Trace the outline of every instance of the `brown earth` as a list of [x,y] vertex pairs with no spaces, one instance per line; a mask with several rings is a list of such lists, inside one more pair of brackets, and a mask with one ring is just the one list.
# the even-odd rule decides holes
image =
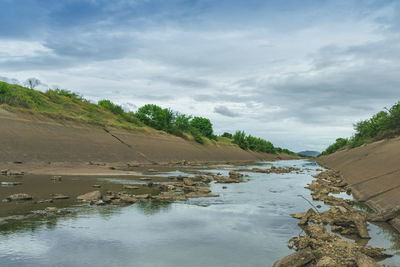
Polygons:
[[[318,158],[318,162],[325,167],[339,171],[343,176],[352,189],[353,194],[356,199],[365,202],[376,211],[381,212],[394,208],[400,204],[400,137],[379,141],[361,146],[357,148],[339,151],[330,155]],[[400,216],[389,222],[400,232]]]
[[211,162],[273,160],[281,158],[288,159],[287,155],[276,155],[246,151],[229,144],[215,143],[203,145],[161,132],[146,133],[139,131],[135,132],[118,129],[108,129],[96,126],[84,126],[71,123],[63,124],[51,121],[28,120],[12,114],[2,112],[0,116],[0,169],[22,170],[37,174],[75,173],[80,174],[98,173],[100,168],[102,173],[109,174],[110,164],[158,164],[184,161],[191,162]]
[[[190,166],[204,165],[218,163],[234,163],[238,164],[251,161],[285,159],[294,158],[287,155],[275,155],[245,151],[234,145],[213,142],[203,145],[161,132],[140,130],[132,131],[104,128],[97,126],[81,125],[71,122],[62,123],[45,119],[41,119],[10,113],[0,109],[0,201],[13,194],[26,193],[33,197],[33,201],[4,201],[0,202],[0,217],[28,213],[32,210],[43,209],[49,206],[67,207],[74,204],[77,196],[94,190],[93,185],[100,185],[100,192],[123,190],[124,180],[141,180],[140,175],[163,171],[171,171]],[[160,192],[145,186],[139,186],[134,194],[155,194]],[[121,182],[100,180],[102,177],[122,180]],[[57,193],[69,197],[68,199],[56,199]],[[62,175],[60,181],[52,175]],[[153,176],[152,181],[158,181]]]

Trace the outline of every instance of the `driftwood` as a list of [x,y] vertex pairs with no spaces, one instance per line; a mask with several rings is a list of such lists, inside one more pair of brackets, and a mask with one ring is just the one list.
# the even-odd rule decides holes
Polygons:
[[371,222],[386,222],[400,215],[400,205],[391,209],[376,213],[370,214],[368,214],[367,220]]

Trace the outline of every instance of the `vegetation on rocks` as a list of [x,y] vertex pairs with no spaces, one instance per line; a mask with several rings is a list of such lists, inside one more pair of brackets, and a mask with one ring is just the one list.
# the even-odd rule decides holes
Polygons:
[[335,143],[329,146],[321,155],[327,155],[335,152],[341,149],[346,147],[351,148],[358,147],[366,143],[396,136],[400,134],[400,102],[398,102],[390,108],[379,112],[373,116],[369,119],[365,120],[359,122],[354,125],[355,133],[353,136],[347,139],[345,138],[338,138]]

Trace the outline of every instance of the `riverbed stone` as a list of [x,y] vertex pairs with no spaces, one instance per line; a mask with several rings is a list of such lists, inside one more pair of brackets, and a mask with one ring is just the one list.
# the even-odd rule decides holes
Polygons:
[[23,193],[19,193],[11,195],[6,198],[7,199],[11,201],[24,201],[31,200],[34,198],[31,195]]
[[305,248],[307,249],[300,250],[281,259],[274,263],[273,267],[301,267],[307,264],[313,260],[315,259],[315,257],[311,249],[312,248]]
[[77,200],[86,201],[95,201],[100,199],[102,195],[100,191],[93,191],[79,196],[78,195]]

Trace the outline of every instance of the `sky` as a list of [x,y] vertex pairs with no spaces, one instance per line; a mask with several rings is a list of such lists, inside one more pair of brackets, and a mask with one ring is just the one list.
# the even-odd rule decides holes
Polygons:
[[313,1],[249,0],[245,1],[229,0],[113,0],[0,0],[0,80],[15,83],[22,83],[32,76],[42,81],[36,89],[61,88],[77,92],[92,101],[108,99],[132,111],[145,104],[152,103],[187,114],[210,118],[217,134],[242,130],[249,134],[269,140],[275,145],[296,151],[307,150],[322,151],[338,137],[350,137],[353,133],[353,124],[370,116],[400,100],[400,1],[317,0]]

